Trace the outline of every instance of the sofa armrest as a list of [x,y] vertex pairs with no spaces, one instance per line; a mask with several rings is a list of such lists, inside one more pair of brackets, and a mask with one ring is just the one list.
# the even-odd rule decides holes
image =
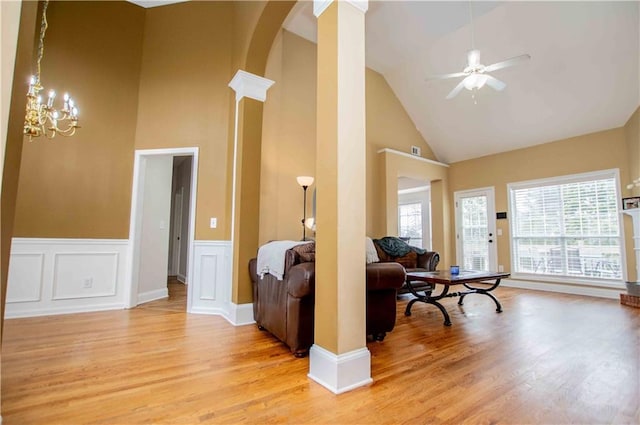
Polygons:
[[424,254],[418,255],[416,268],[426,269],[428,271],[435,271],[439,263],[440,259],[438,252],[433,251],[429,251]]
[[258,278],[257,273],[257,258],[252,258],[249,262],[248,268],[251,280],[254,285],[256,283]]
[[308,295],[313,295],[315,290],[315,262],[303,262],[305,263],[300,263],[293,266],[289,269],[285,278],[288,294],[299,299]]
[[366,282],[367,290],[399,289],[403,284],[405,282],[406,274],[404,267],[398,263],[392,262],[382,262],[378,263],[371,263],[366,266]]

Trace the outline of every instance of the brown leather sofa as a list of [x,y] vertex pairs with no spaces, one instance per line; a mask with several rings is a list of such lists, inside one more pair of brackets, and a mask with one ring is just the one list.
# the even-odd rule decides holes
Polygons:
[[[423,254],[417,254],[414,250],[405,255],[400,257],[395,257],[388,254],[383,250],[376,240],[373,240],[377,253],[381,263],[392,262],[401,264],[405,269],[407,273],[412,272],[420,272],[435,271],[439,263],[440,259],[438,252],[432,251],[428,251]],[[416,291],[431,290],[431,286],[422,282],[413,282],[412,286]],[[406,283],[398,290],[398,294],[410,293]]]
[[[268,331],[287,345],[296,357],[304,357],[313,343],[314,327],[315,261],[307,255],[300,255],[294,248],[285,252],[285,271],[282,281],[278,281],[274,276],[267,274],[261,279],[257,273],[257,259],[252,259],[249,263],[249,271],[253,285],[253,302],[254,318],[259,328]],[[381,342],[387,333],[394,329],[396,317],[396,292],[404,283],[406,274],[404,268],[397,263],[375,263],[366,265],[367,304],[366,333]]]

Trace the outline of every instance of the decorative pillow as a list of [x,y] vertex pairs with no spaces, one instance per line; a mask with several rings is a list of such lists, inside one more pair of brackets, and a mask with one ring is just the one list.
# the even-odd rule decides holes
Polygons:
[[367,237],[366,238],[366,263],[369,264],[380,261],[376,248],[371,238]]
[[401,257],[396,257],[393,261],[400,263],[403,267],[408,268],[414,268],[416,267],[418,254],[415,251],[411,251],[405,255]]

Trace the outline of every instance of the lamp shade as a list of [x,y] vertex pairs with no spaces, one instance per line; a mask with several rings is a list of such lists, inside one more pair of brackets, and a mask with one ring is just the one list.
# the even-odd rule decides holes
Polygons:
[[302,187],[309,187],[314,181],[314,177],[308,176],[298,176],[297,179],[298,184]]

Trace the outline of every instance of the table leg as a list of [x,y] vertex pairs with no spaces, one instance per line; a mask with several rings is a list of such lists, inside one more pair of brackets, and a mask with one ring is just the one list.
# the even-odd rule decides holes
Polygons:
[[463,305],[463,301],[465,296],[472,293],[477,293],[486,295],[492,299],[496,305],[496,310],[498,313],[502,312],[502,307],[500,303],[494,295],[489,293],[498,287],[500,283],[501,279],[499,277],[494,284],[490,287],[486,289],[482,288],[473,287],[468,284],[463,285],[471,291],[463,292],[458,293],[460,300],[458,301],[458,305]]
[[411,316],[411,309],[414,304],[419,301],[428,304],[434,305],[440,310],[444,317],[444,326],[451,326],[450,318],[444,306],[437,301],[438,300],[447,296],[449,285],[443,285],[443,289],[441,293],[435,296],[431,296],[432,292],[425,292],[425,296],[419,295],[414,291],[412,289],[410,282],[407,282],[410,289],[414,296],[417,297],[409,301],[405,310],[405,316]]

